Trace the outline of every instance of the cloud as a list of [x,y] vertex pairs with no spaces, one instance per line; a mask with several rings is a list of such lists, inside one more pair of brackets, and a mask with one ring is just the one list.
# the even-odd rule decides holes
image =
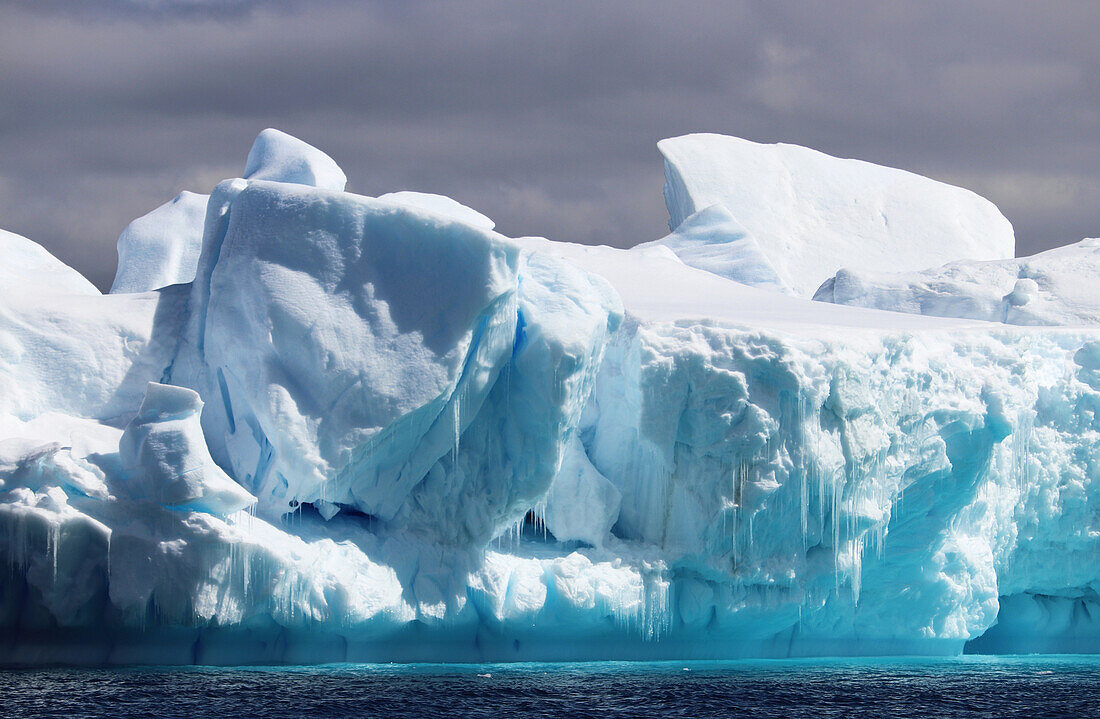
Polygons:
[[[950,3],[836,2],[824,11],[806,3],[703,2],[686,5],[616,1],[531,4],[492,0],[464,2],[131,2],[55,1],[0,7],[0,225],[38,240],[105,287],[114,271],[113,243],[126,222],[185,189],[205,192],[216,176],[240,173],[251,140],[262,127],[276,126],[324,149],[342,165],[355,191],[373,194],[404,188],[447,193],[493,217],[502,231],[624,246],[659,237],[665,230],[657,139],[693,131],[722,131],[760,141],[789,141],[939,177],[971,179],[1014,220],[1022,248],[1041,248],[1100,233],[1094,190],[1100,177],[1100,47],[1090,39],[1100,13],[1094,3],[1062,3],[1056,9],[992,2]],[[1048,185],[1034,178],[1060,178],[1076,201],[1053,205]]]

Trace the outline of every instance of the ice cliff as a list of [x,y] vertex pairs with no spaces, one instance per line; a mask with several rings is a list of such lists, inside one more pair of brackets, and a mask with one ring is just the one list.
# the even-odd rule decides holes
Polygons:
[[119,274],[107,296],[26,237],[0,232],[0,549],[7,568],[0,583],[0,663],[186,663],[703,657],[1099,650],[1100,642],[1100,352],[1098,254],[1090,242],[1014,261],[1012,228],[990,203],[968,192],[903,172],[796,148],[701,134],[662,141],[672,235],[626,250],[499,235],[488,217],[443,196],[404,191],[371,198],[344,192],[346,176],[327,154],[281,132],[264,130],[241,173],[200,196],[188,193],[132,223],[119,240]]

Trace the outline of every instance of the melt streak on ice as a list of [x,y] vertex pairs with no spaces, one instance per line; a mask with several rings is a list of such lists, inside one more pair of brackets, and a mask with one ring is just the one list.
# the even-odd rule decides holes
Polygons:
[[0,231],[0,663],[184,663],[661,658],[1098,650],[1100,641],[1100,259],[1094,241],[1014,260],[1012,227],[991,203],[969,192],[904,172],[787,145],[767,146],[710,134],[663,140],[672,234],[629,250],[502,236],[489,218],[446,197],[404,190],[374,198],[344,192],[346,176],[329,156],[284,132],[264,130],[249,153],[244,173],[203,195],[186,193],[132,223],[119,238],[119,272],[107,296],[29,239]]

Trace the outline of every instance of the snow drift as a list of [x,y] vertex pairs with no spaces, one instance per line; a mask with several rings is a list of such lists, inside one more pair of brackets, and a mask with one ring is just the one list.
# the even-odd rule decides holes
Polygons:
[[[788,146],[770,148],[708,135],[664,141],[672,235],[627,251],[500,235],[486,216],[441,196],[405,191],[372,198],[345,193],[343,172],[324,153],[282,133],[266,129],[249,154],[244,175],[141,217],[121,237],[119,276],[106,296],[25,237],[0,233],[0,550],[8,569],[0,586],[0,662],[183,663],[707,657],[1097,649],[1100,578],[1100,334],[1088,311],[1100,298],[1081,261],[1011,260],[1012,229],[987,201],[920,177]],[[971,310],[935,313],[917,296],[949,259],[978,279],[951,286],[952,297],[1016,276],[1007,304],[957,301]],[[894,269],[924,270],[895,280],[832,281],[828,303],[801,298],[842,266],[870,277],[892,253]]]

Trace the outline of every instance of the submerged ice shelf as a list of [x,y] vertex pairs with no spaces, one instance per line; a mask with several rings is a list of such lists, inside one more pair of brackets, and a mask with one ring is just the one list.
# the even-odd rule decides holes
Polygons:
[[0,553],[8,567],[0,586],[0,663],[168,663],[655,658],[1099,650],[1100,641],[1100,453],[1100,289],[1080,280],[1100,271],[1091,243],[1063,255],[1011,261],[1012,230],[992,205],[971,193],[916,176],[796,148],[702,135],[664,141],[672,235],[628,250],[501,236],[487,217],[444,196],[405,191],[372,198],[345,193],[343,172],[324,153],[280,132],[265,130],[249,154],[243,178],[225,180],[206,195],[185,194],[131,224],[119,239],[119,275],[107,296],[25,237],[0,232]]

